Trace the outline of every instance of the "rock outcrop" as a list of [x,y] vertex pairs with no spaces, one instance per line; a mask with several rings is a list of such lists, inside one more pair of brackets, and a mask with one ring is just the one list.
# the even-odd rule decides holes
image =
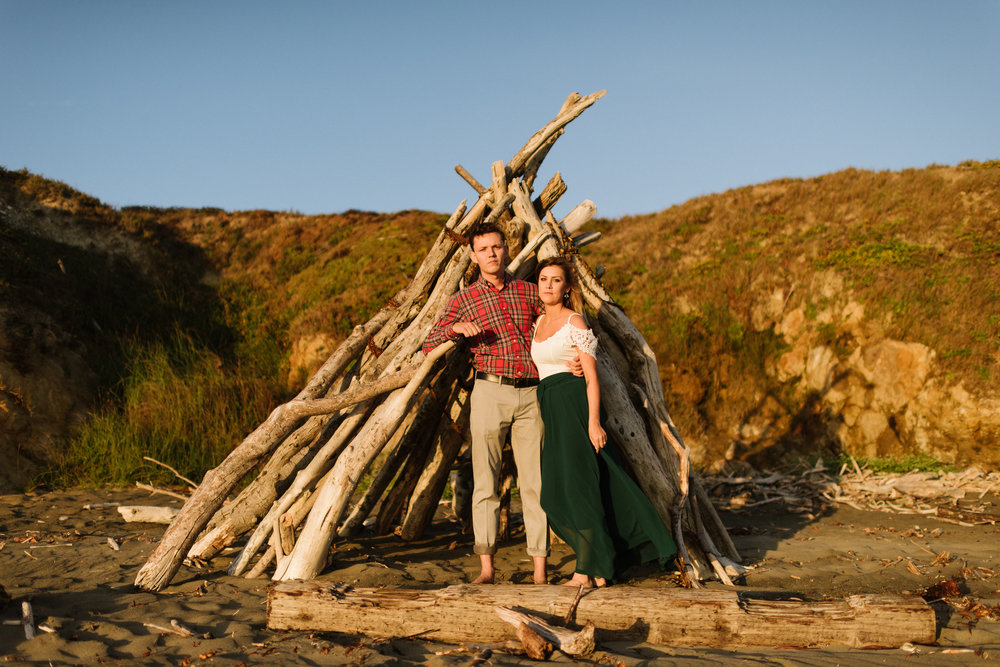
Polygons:
[[[783,351],[771,360],[765,371],[777,384],[790,390],[793,404],[806,405],[824,426],[832,448],[863,457],[896,457],[920,453],[943,461],[978,464],[993,467],[1000,465],[1000,453],[991,445],[1000,442],[1000,398],[974,395],[935,368],[936,351],[919,342],[886,338],[881,324],[866,319],[864,307],[833,271],[819,273],[806,289],[812,292],[806,302],[826,302],[828,306],[810,317],[802,306],[785,310],[786,296],[782,289],[759,298],[752,311],[752,320],[757,331],[772,330],[784,341]],[[767,434],[786,434],[791,420],[775,400],[765,400],[749,419],[730,432],[745,452],[761,452],[774,442]]]

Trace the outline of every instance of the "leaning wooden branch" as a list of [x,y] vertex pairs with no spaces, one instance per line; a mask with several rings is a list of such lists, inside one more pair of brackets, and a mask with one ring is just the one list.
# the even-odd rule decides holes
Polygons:
[[574,103],[565,106],[553,120],[531,137],[525,145],[506,165],[508,181],[520,175],[528,162],[536,152],[543,149],[547,151],[546,144],[553,136],[590,106],[605,95],[607,91],[603,90],[580,98]]
[[143,459],[151,462],[166,468],[175,474],[175,476],[188,484],[192,489],[197,487],[197,484],[181,474],[174,468],[148,456],[143,456]]

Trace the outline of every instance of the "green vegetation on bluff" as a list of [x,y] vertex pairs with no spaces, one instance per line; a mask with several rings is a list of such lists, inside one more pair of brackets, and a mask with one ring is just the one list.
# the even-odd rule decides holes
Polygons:
[[[837,327],[820,319],[838,294],[848,289],[864,308],[864,317],[887,337],[920,342],[937,351],[937,363],[947,377],[973,391],[991,391],[1000,382],[1000,161],[890,172],[874,172],[851,169],[811,179],[785,179],[698,198],[655,214],[596,221],[590,227],[604,233],[603,241],[584,250],[589,263],[607,266],[605,284],[635,321],[658,356],[670,408],[682,432],[706,435],[710,423],[738,423],[751,412],[755,399],[769,395],[792,410],[787,390],[767,374],[765,364],[783,345],[771,328],[755,327],[755,311],[772,293],[781,295],[785,311],[800,307],[834,350],[846,344]],[[843,279],[843,287],[811,288],[817,277],[830,271]],[[800,441],[821,442],[824,435],[804,430]]]
[[[288,385],[288,358],[292,340],[318,331],[341,339],[380,308],[410,278],[447,216],[413,210],[390,215],[351,211],[340,215],[314,216],[256,211],[227,213],[218,209],[159,209],[135,206],[117,211],[60,183],[21,171],[0,170],[0,200],[4,206],[0,227],[0,306],[6,313],[8,343],[16,347],[17,335],[54,328],[75,346],[97,374],[97,390],[91,417],[79,429],[40,481],[57,485],[122,485],[137,480],[172,481],[172,474],[142,458],[148,456],[176,468],[183,475],[196,479],[222,459],[243,437],[297,389]],[[24,365],[44,363],[39,358],[19,360]],[[0,350],[0,354],[17,358],[14,350]]]
[[[90,417],[76,431],[43,480],[53,484],[127,484],[137,479],[167,482],[172,475],[141,458],[148,455],[197,480],[302,383],[303,377],[289,379],[289,354],[295,342],[321,332],[339,341],[373,313],[411,277],[447,216],[417,210],[388,214],[353,211],[320,217],[268,211],[227,212],[217,209],[112,208],[63,184],[24,172],[0,170],[0,314],[6,318],[6,347],[0,354],[27,370],[41,358],[19,359],[12,350],[44,330],[56,332],[53,345],[72,345],[93,369],[97,388]],[[726,442],[723,426],[745,420],[764,395],[793,415],[784,443],[787,451],[814,451],[837,458],[842,452],[824,450],[828,435],[818,430],[809,406],[800,405],[766,368],[787,345],[774,329],[755,322],[755,310],[769,294],[780,293],[785,309],[800,308],[831,349],[846,347],[842,331],[823,319],[835,295],[810,286],[820,275],[837,274],[886,337],[918,341],[934,349],[941,372],[973,391],[990,391],[1000,379],[1000,162],[884,172],[849,170],[811,179],[786,179],[701,197],[658,213],[590,223],[605,236],[583,252],[589,263],[608,267],[604,283],[643,332],[658,357],[670,411],[682,433],[711,447]]]

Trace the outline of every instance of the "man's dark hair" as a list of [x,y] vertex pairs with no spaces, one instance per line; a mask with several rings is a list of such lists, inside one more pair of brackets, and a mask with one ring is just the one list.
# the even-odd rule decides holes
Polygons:
[[496,224],[492,223],[481,222],[476,224],[467,232],[466,237],[469,246],[472,248],[474,240],[479,237],[485,235],[495,233],[499,234],[505,245],[507,241],[505,234]]

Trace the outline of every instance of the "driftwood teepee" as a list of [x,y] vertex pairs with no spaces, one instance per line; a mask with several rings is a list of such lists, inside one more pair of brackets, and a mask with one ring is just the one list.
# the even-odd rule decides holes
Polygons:
[[[463,200],[448,221],[411,282],[345,340],[293,400],[280,406],[217,467],[209,471],[169,527],[134,581],[139,588],[157,591],[168,585],[185,558],[207,560],[248,533],[244,546],[228,568],[231,575],[261,576],[273,567],[273,580],[311,579],[324,568],[333,538],[355,532],[377,506],[376,530],[388,531],[402,515],[398,532],[404,541],[418,537],[430,522],[461,446],[468,420],[469,354],[447,342],[425,358],[420,348],[427,332],[468,272],[469,259],[463,234],[480,220],[495,221],[506,230],[514,258],[508,269],[516,276],[528,278],[538,260],[559,253],[571,259],[589,311],[588,317],[600,340],[599,374],[610,433],[636,478],[680,543],[683,572],[692,586],[713,572],[724,582],[741,569],[736,549],[689,465],[688,453],[665,408],[655,357],[639,331],[601,286],[599,278],[575,251],[600,236],[575,233],[595,214],[594,204],[585,200],[558,222],[550,210],[567,188],[557,172],[536,198],[531,195],[538,168],[565,126],[605,94],[601,91],[584,97],[573,93],[555,118],[528,140],[509,162],[492,164],[492,184],[482,186],[460,166],[455,169],[479,194],[471,209]],[[350,507],[360,479],[384,451],[367,491]],[[244,476],[257,475],[236,497],[225,502]]]

